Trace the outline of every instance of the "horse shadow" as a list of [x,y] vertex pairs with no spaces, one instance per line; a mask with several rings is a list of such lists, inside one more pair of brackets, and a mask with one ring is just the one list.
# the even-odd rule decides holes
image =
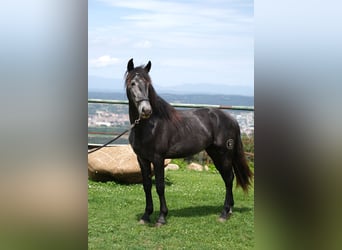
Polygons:
[[[194,206],[178,209],[170,209],[168,215],[168,217],[198,217],[202,217],[210,215],[215,214],[219,215],[221,210],[222,210],[222,205],[218,205],[214,206],[214,205],[210,206],[204,205],[206,206]],[[233,214],[236,213],[245,213],[249,212],[253,209],[249,207],[234,207],[233,210]],[[155,212],[151,217],[152,221],[157,219],[157,213]],[[138,220],[141,218],[142,214],[140,213],[135,216]]]
[[[170,209],[169,212],[170,217],[174,216],[175,217],[200,217],[214,214],[218,214],[219,215],[222,209],[222,205],[216,205],[208,206],[210,205],[206,205],[204,206],[194,206],[178,209]],[[248,212],[252,210],[252,208],[248,207],[234,207],[233,209],[233,213],[244,213]]]

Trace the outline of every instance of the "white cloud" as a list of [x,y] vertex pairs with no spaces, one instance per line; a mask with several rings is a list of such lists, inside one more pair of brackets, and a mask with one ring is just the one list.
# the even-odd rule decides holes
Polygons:
[[147,49],[145,48],[150,48],[152,47],[152,43],[148,40],[144,40],[142,41],[134,44],[135,49],[136,48],[143,48]]
[[143,1],[139,0],[129,0],[131,1],[123,0],[100,0],[98,1],[103,2],[111,6],[116,7],[123,7],[133,9],[149,11],[154,11],[173,12],[177,12],[184,11],[184,6],[187,4],[168,1],[148,0]]
[[94,59],[91,59],[88,61],[89,67],[100,68],[110,66],[119,63],[119,59],[117,58],[112,57],[108,55],[104,55]]
[[143,1],[137,0],[132,0],[128,1],[124,0],[98,0],[110,6],[129,9],[132,10],[119,18],[124,21],[130,21],[133,27],[140,27],[152,29],[154,28],[166,30],[164,28],[184,28],[191,31],[197,28],[201,29],[205,29],[210,32],[213,27],[223,29],[223,32],[232,31],[239,31],[246,30],[246,25],[249,32],[249,27],[253,20],[253,17],[240,11],[240,8],[244,6],[246,8],[253,6],[253,2],[247,3],[243,3],[236,2],[228,3],[226,1],[205,1],[185,2],[169,1],[147,0]]

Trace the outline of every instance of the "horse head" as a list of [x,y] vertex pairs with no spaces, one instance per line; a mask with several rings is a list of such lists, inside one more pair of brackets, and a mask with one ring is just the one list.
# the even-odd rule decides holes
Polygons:
[[148,74],[151,68],[151,64],[150,60],[145,66],[134,67],[133,58],[129,60],[127,65],[126,80],[126,91],[129,102],[133,103],[139,114],[139,118],[146,119],[150,117],[152,113],[152,109],[149,98],[149,88],[151,84],[151,80]]

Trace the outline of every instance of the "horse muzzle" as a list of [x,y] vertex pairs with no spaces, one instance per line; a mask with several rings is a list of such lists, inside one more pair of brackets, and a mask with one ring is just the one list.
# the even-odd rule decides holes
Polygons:
[[152,109],[149,102],[145,102],[145,101],[141,103],[139,109],[139,114],[142,119],[146,119],[150,118],[150,117],[152,113]]
[[150,117],[152,113],[153,112],[146,114],[148,113],[142,113],[141,116],[142,119],[146,119],[150,118]]

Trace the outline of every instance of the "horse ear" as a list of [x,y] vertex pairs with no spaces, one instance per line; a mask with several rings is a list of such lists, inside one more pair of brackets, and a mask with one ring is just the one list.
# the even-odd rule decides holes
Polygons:
[[128,61],[127,68],[128,73],[129,72],[133,70],[134,68],[133,58],[132,58]]
[[148,62],[144,69],[147,71],[148,74],[151,68],[151,61],[148,61]]

